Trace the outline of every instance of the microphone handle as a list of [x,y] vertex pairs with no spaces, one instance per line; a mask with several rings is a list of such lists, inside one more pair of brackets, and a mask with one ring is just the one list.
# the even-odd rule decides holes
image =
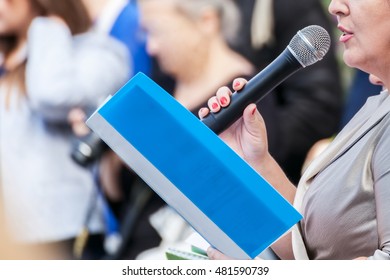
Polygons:
[[216,113],[211,113],[201,121],[217,134],[222,132],[242,116],[242,112],[249,104],[258,102],[282,82],[294,73],[303,67],[287,48],[275,59],[275,60],[255,76],[249,80],[242,90],[233,93],[231,97],[231,101],[229,105]]

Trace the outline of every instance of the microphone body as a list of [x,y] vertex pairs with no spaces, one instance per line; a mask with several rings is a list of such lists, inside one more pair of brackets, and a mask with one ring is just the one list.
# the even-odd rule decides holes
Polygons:
[[329,49],[330,45],[330,37],[327,31],[320,26],[312,25],[300,30],[292,39],[287,47],[273,62],[247,82],[243,89],[238,92],[233,93],[230,104],[216,113],[211,113],[201,121],[217,134],[219,134],[236,121],[241,116],[243,111],[248,104],[258,102],[277,86],[297,71],[322,59]]
[[249,80],[242,90],[233,93],[229,106],[216,113],[211,113],[201,121],[217,134],[220,133],[235,122],[241,116],[244,109],[251,103],[256,103],[263,98],[277,86],[293,74],[303,67],[292,54],[287,47],[275,60],[255,76]]

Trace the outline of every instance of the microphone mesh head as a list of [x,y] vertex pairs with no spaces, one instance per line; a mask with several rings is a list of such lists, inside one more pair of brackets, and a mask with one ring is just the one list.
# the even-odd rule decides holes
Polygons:
[[325,56],[330,47],[331,42],[330,37],[328,33],[323,27],[315,25],[311,25],[306,27],[298,32],[292,39],[289,44],[288,48],[295,57],[301,64],[304,67],[311,65],[320,60]]

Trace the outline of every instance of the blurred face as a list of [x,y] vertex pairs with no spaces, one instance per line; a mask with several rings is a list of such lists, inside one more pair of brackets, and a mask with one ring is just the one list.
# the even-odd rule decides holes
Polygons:
[[33,17],[33,14],[31,6],[30,0],[0,0],[0,35],[8,35],[25,36],[29,25]]
[[186,71],[193,67],[193,63],[201,60],[203,55],[202,50],[207,49],[204,47],[205,39],[197,24],[188,18],[174,6],[171,1],[151,0],[140,1],[141,17],[141,23],[148,35],[147,46],[148,53],[156,58],[160,66],[163,71],[176,77]]
[[339,40],[344,46],[344,60],[346,64],[352,67],[360,68],[364,71],[377,74],[384,73],[389,73],[390,67],[390,0],[332,0],[329,6],[330,13],[336,16],[338,21],[338,28],[343,33]]

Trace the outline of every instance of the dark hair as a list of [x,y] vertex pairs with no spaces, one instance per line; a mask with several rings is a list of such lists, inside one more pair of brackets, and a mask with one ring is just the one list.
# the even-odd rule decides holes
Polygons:
[[85,32],[91,27],[92,21],[89,16],[86,8],[81,0],[30,0],[33,8],[37,10],[39,14],[43,16],[56,15],[62,18],[66,23],[70,29],[73,35]]
[[[79,34],[87,31],[92,26],[92,21],[85,6],[84,5],[81,0],[30,0],[31,8],[38,16],[47,16],[54,15],[63,19],[73,35]],[[10,86],[14,84],[18,85],[22,92],[26,92],[25,83],[25,76],[26,60],[14,69],[8,69],[0,80],[5,82]],[[8,55],[16,46],[17,37],[12,35],[0,37],[0,51],[6,60]]]

